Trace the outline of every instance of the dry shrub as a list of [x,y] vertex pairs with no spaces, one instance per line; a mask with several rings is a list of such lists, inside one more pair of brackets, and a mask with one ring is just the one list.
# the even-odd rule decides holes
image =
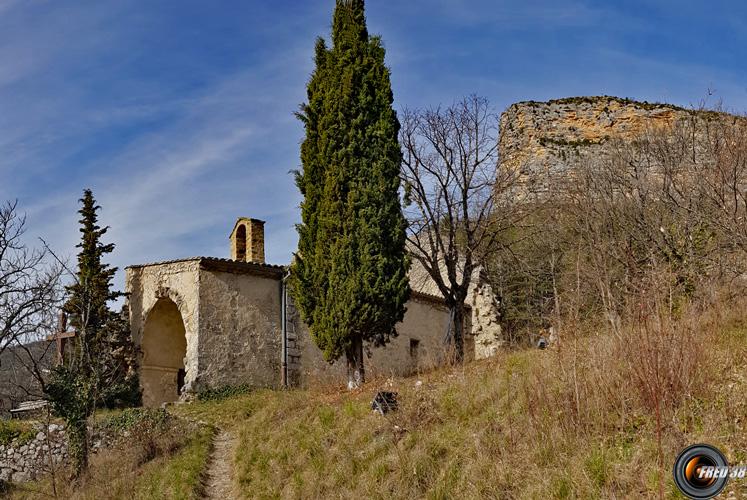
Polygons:
[[[505,385],[510,404],[523,410],[517,423],[511,424],[512,412],[503,409],[503,424],[508,425],[511,442],[526,445],[530,459],[538,466],[586,453],[589,464],[586,473],[597,487],[610,494],[635,487],[632,479],[607,473],[610,461],[623,460],[642,469],[655,465],[657,471],[651,480],[662,496],[669,463],[665,458],[673,441],[678,441],[676,420],[689,403],[708,396],[709,379],[714,363],[704,346],[711,345],[723,329],[726,319],[722,302],[697,302],[670,287],[671,275],[651,273],[649,287],[643,288],[629,300],[630,307],[617,325],[593,328],[575,318],[565,318],[564,342],[531,362],[517,379],[506,380]],[[651,443],[651,456],[614,457],[635,443]],[[504,363],[503,368],[508,372],[512,368]],[[596,443],[596,448],[591,449],[587,443]]]
[[96,424],[97,432],[101,439],[119,449],[131,459],[133,468],[138,467],[160,456],[169,455],[182,446],[189,432],[185,432],[184,426],[190,426],[188,422],[180,422],[164,410],[158,409],[133,408],[121,411],[103,419]]
[[661,411],[670,412],[677,407],[697,389],[703,385],[705,373],[700,368],[704,366],[707,353],[703,346],[708,333],[699,320],[699,309],[692,305],[685,306],[680,314],[675,314],[668,305],[652,298],[648,303],[642,302],[634,322],[617,336],[615,350],[624,362],[625,374],[637,392],[642,407],[651,412]]

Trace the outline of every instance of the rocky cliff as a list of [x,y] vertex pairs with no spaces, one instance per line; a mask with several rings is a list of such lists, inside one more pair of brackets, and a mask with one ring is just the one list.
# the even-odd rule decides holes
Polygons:
[[[530,101],[513,104],[501,116],[500,152],[503,165],[516,169],[532,184],[544,184],[545,175],[563,174],[571,167],[584,159],[604,155],[606,144],[613,139],[629,140],[644,131],[668,126],[692,116],[693,111],[668,104],[641,102],[609,96],[593,97],[574,97],[541,102]],[[715,114],[711,112],[699,112],[711,116]]]

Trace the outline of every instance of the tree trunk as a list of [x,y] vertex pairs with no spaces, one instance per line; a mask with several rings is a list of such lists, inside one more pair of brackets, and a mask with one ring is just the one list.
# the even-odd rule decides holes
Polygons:
[[78,478],[88,467],[88,455],[89,449],[88,445],[87,422],[84,418],[82,421],[68,422],[66,433],[67,431],[69,452],[73,467],[74,478]]
[[349,390],[355,389],[359,387],[365,382],[365,378],[363,354],[363,345],[362,336],[356,335],[353,339],[352,343],[346,354],[347,363],[348,385]]
[[452,319],[452,323],[450,325],[450,333],[448,337],[450,343],[453,343],[452,359],[454,363],[462,363],[464,359],[464,326],[465,310],[464,303],[460,302],[450,307],[450,315]]

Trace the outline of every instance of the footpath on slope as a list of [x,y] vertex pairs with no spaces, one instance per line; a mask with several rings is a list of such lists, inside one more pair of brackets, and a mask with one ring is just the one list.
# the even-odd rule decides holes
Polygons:
[[237,442],[236,436],[222,429],[221,429],[214,439],[213,448],[210,458],[206,475],[205,498],[210,499],[215,499],[228,500],[238,498],[233,487],[233,459]]

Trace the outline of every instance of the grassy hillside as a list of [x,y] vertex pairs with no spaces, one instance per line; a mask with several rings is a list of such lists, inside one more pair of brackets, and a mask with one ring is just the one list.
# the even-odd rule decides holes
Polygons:
[[[241,439],[235,459],[237,487],[245,498],[607,498],[657,497],[661,488],[666,497],[678,497],[670,475],[676,454],[687,444],[706,441],[720,447],[733,462],[747,462],[744,426],[747,409],[747,381],[744,363],[747,352],[747,328],[741,318],[727,314],[699,316],[697,331],[638,338],[589,335],[565,342],[558,350],[513,352],[459,369],[443,370],[411,378],[373,381],[355,395],[342,391],[260,391],[224,400],[183,406],[178,411],[234,430]],[[657,365],[689,379],[680,381],[656,376],[664,390],[653,407],[648,383],[636,378],[646,374],[648,359],[656,359]],[[401,410],[384,417],[370,412],[370,396],[382,387],[400,392]],[[747,483],[732,482],[729,488],[747,492]],[[657,406],[661,432],[657,440]]]
[[[729,311],[683,314],[676,324],[644,322],[626,332],[595,334],[594,328],[566,326],[567,336],[557,349],[516,351],[458,368],[443,369],[408,378],[371,381],[357,393],[325,388],[285,391],[262,390],[201,402],[173,407],[172,412],[187,419],[171,419],[167,431],[148,434],[150,427],[134,427],[124,445],[95,456],[90,474],[76,487],[58,478],[57,498],[200,498],[214,434],[212,426],[183,425],[200,420],[221,427],[239,438],[233,462],[236,489],[243,498],[653,498],[679,498],[670,476],[676,454],[686,445],[704,441],[720,447],[732,463],[747,463],[745,424],[747,413],[747,318],[736,308]],[[398,391],[401,409],[385,416],[372,413],[369,400],[380,389]],[[48,481],[10,491],[11,498],[49,498],[52,488]],[[130,416],[115,414],[103,416],[123,428],[132,424]],[[726,492],[747,493],[747,482],[732,481]]]

